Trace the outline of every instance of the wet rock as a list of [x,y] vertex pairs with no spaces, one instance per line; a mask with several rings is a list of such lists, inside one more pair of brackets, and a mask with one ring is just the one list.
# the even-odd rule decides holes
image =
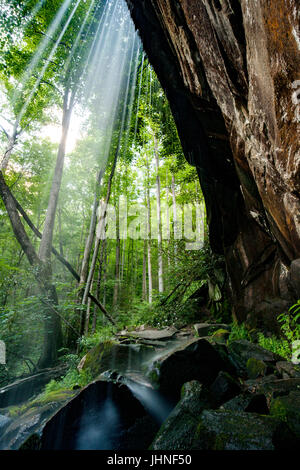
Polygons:
[[286,422],[295,435],[300,439],[300,390],[291,392],[286,396],[280,396],[272,400],[270,410],[271,415],[275,416],[281,419]]
[[196,332],[199,337],[204,337],[212,335],[212,334],[218,330],[225,330],[226,332],[230,330],[230,326],[229,326],[225,324],[214,324],[202,323],[198,323],[194,325],[194,328]]
[[153,346],[149,346],[138,344],[120,344],[112,341],[108,341],[99,344],[87,353],[82,359],[78,367],[78,370],[88,370],[91,374],[93,378],[97,378],[102,373],[107,370],[116,370],[120,373],[124,373],[130,371],[140,370],[142,363],[150,359],[155,353]]
[[193,381],[185,384],[182,389],[182,395],[181,399],[162,426],[159,431],[150,447],[151,450],[190,450],[193,446],[194,435],[198,424],[200,415],[203,409],[212,407],[212,405],[208,390],[203,387],[198,381]]
[[296,444],[296,438],[290,431],[287,426],[279,420],[268,416],[263,416],[251,413],[222,410],[205,410],[202,414],[196,431],[194,443],[194,448],[198,450],[259,450],[292,449]]
[[152,328],[143,329],[142,331],[138,331],[122,332],[118,335],[123,336],[125,336],[130,338],[134,338],[148,340],[164,340],[172,338],[176,333],[177,332],[176,328],[172,327],[167,327],[166,329],[160,330]]
[[267,350],[256,344],[250,342],[246,340],[237,340],[230,343],[228,347],[229,352],[229,356],[232,362],[240,373],[247,373],[247,364],[249,359],[255,359],[264,362],[267,366],[273,365],[275,366],[276,362],[283,359],[281,357]]
[[244,393],[237,396],[222,405],[221,409],[232,411],[242,411],[261,414],[265,415],[269,414],[269,410],[266,398],[263,394],[259,394],[255,395],[248,393]]
[[3,433],[5,429],[11,421],[11,418],[7,417],[9,416],[1,415],[0,413],[0,436],[2,432]]
[[60,391],[58,392],[53,392],[45,399],[37,399],[31,402],[26,403],[18,407],[11,407],[8,411],[11,415],[9,423],[0,434],[0,450],[15,450],[20,448],[31,436],[35,434],[39,435],[48,421],[61,408],[76,395],[76,392],[68,391]]
[[264,376],[266,373],[267,369],[267,365],[262,361],[253,357],[252,357],[248,359],[246,367],[247,368],[247,372],[249,379],[255,379],[260,376]]
[[191,344],[173,353],[157,362],[156,365],[159,371],[158,382],[160,390],[165,394],[173,399],[178,400],[180,395],[180,390],[183,384],[192,380],[196,380],[205,385],[211,384],[215,379],[221,370],[227,371],[226,364],[220,355],[212,345],[204,339],[200,339],[192,342]]
[[[99,450],[144,449],[148,447],[160,426],[125,384],[117,384],[104,381],[96,381],[84,389],[72,400],[49,420],[43,430],[41,438],[41,450]],[[147,424],[149,430],[142,429]]]
[[261,394],[265,395],[269,405],[273,398],[280,396],[288,395],[290,391],[295,391],[299,390],[300,386],[300,378],[280,379],[275,379],[272,377],[266,377],[265,380],[259,381],[246,381],[245,385],[251,393]]
[[240,385],[237,380],[230,376],[227,372],[221,371],[211,386],[210,385],[210,390],[214,403],[218,406],[234,397],[240,393],[241,389]]

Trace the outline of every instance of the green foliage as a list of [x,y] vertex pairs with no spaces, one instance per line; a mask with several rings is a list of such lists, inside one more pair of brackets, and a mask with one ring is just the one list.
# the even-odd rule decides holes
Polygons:
[[87,336],[83,336],[80,340],[80,350],[82,355],[84,354],[95,346],[103,342],[111,340],[114,335],[115,332],[116,334],[116,330],[117,329],[110,324],[105,326],[101,326],[97,332],[91,335]]
[[81,388],[89,384],[92,380],[92,376],[88,371],[84,370],[78,371],[77,369],[71,368],[67,373],[62,379],[58,381],[52,380],[47,384],[43,393],[42,397],[46,400],[49,395],[53,392],[64,390],[73,390],[75,386],[75,388]]
[[269,350],[275,354],[277,354],[286,359],[289,360],[291,359],[291,348],[289,342],[285,339],[280,339],[278,338],[274,335],[270,337],[266,337],[263,333],[259,332],[258,335],[258,344],[264,348],[268,350]]
[[252,340],[251,336],[248,329],[245,325],[244,323],[240,324],[234,321],[231,325],[231,331],[228,340],[229,343],[236,340],[244,339],[250,341]]

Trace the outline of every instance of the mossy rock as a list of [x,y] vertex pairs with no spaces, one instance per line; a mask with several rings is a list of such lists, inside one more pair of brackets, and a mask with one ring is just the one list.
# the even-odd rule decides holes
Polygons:
[[286,396],[280,396],[272,400],[270,408],[270,413],[274,416],[279,418],[286,422],[291,430],[295,433],[295,434],[300,440],[300,391],[292,391]]
[[267,365],[261,360],[257,359],[253,357],[248,359],[246,367],[247,368],[247,372],[249,379],[255,379],[266,374],[267,369]]
[[191,381],[191,382],[184,384],[181,391],[181,399],[162,426],[155,438],[149,450],[189,450],[193,448],[194,436],[199,420],[199,418],[203,409],[211,407],[209,392],[198,381]]
[[116,370],[120,373],[124,373],[130,370],[139,370],[142,364],[152,357],[153,353],[155,350],[152,346],[148,346],[140,344],[121,344],[115,341],[107,341],[101,343],[89,351],[81,361],[78,367],[78,371],[85,370],[90,373],[93,379],[97,378],[101,374],[105,371],[110,370]]
[[204,410],[202,414],[196,430],[194,442],[194,449],[199,450],[264,450],[287,449],[293,449],[297,444],[295,436],[290,431],[286,425],[279,420],[268,416],[264,416],[252,413],[240,412],[234,412],[226,410]]
[[227,330],[223,329],[219,329],[213,333],[212,338],[215,342],[219,343],[226,344],[228,339],[230,335],[230,332]]

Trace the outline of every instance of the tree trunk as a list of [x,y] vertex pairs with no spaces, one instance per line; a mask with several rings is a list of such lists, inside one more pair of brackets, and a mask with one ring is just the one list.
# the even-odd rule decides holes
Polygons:
[[177,265],[177,241],[178,227],[177,210],[176,203],[175,184],[175,178],[173,173],[172,176],[172,188],[173,208],[173,220],[174,240],[174,253],[175,255],[174,260],[174,264]]
[[152,276],[151,255],[151,211],[150,194],[149,185],[147,188],[147,245],[148,267],[148,298],[150,305],[152,302]]
[[14,124],[13,131],[11,135],[7,135],[9,134],[2,128],[5,133],[7,138],[8,138],[8,145],[4,153],[0,166],[0,170],[4,172],[5,172],[6,169],[8,165],[12,152],[17,141],[17,139],[21,132],[17,129],[19,129],[19,119],[17,118]]
[[34,247],[25,230],[19,215],[14,199],[11,194],[9,189],[6,184],[1,171],[0,172],[0,193],[4,203],[15,235],[35,273],[41,295],[41,299],[44,305],[44,335],[43,350],[38,365],[41,368],[47,367],[56,362],[58,350],[62,345],[62,331],[60,318],[56,309],[58,301],[55,287],[51,283],[51,277],[49,274],[49,265],[41,260],[35,251]]
[[157,174],[156,179],[157,201],[157,209],[158,231],[158,287],[159,293],[163,293],[164,289],[163,278],[163,267],[162,244],[162,231],[161,208],[161,194],[160,187],[159,164],[159,159],[156,136],[154,136],[154,149],[156,166]]
[[120,239],[119,218],[119,207],[117,207],[117,212],[116,217],[117,215],[116,226],[116,249],[115,270],[115,281],[113,299],[113,305],[114,309],[116,308],[118,301],[119,284],[120,280]]
[[75,92],[71,92],[67,87],[64,94],[62,127],[62,134],[57,156],[56,165],[52,182],[45,222],[43,232],[42,239],[40,244],[39,255],[40,259],[45,262],[50,263],[53,235],[55,218],[61,184],[63,172],[66,145],[70,123],[75,97]]
[[147,244],[146,240],[144,240],[143,255],[143,272],[142,291],[142,299],[145,301],[147,297],[147,284],[146,280],[147,268]]
[[105,227],[105,220],[107,212],[107,207],[110,199],[111,193],[112,183],[114,175],[118,157],[120,148],[118,146],[117,150],[116,150],[111,171],[109,178],[107,190],[106,198],[104,203],[103,212],[99,221],[98,232],[95,242],[94,251],[92,260],[88,276],[82,301],[82,305],[86,305],[87,299],[95,269],[97,259],[98,255],[101,237],[103,234]]
[[97,213],[99,205],[99,193],[102,179],[104,171],[102,168],[98,173],[96,181],[96,186],[94,195],[94,199],[91,218],[88,236],[86,241],[84,253],[82,263],[80,275],[80,279],[79,288],[81,288],[85,283],[87,279],[89,262],[93,243],[94,239],[97,220]]

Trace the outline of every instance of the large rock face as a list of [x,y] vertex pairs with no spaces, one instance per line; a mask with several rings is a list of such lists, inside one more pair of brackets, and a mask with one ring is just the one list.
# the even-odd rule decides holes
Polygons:
[[[289,273],[291,262],[300,257],[300,160],[299,137],[300,107],[300,72],[299,4],[297,0],[127,0],[134,21],[140,32],[144,47],[168,97],[187,160],[197,168],[207,207],[211,244],[214,250],[225,254],[236,316],[244,320],[249,312],[258,312],[254,317],[272,325],[272,316],[282,311],[296,299],[297,293]],[[266,302],[276,300],[276,308],[266,308]],[[293,277],[299,278],[298,271]]]

